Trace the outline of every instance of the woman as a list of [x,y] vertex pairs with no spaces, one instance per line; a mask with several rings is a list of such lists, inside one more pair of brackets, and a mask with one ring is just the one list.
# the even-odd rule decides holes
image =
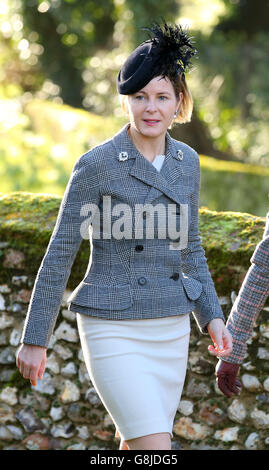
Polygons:
[[[190,326],[189,314],[192,310],[202,334],[209,333],[220,356],[224,356],[232,351],[231,336],[224,324],[224,318],[208,268],[198,231],[198,208],[200,177],[199,157],[192,148],[171,138],[167,130],[177,116],[182,123],[190,119],[193,101],[185,80],[185,72],[195,51],[190,40],[180,26],[169,26],[165,23],[148,29],[154,35],[135,49],[124,63],[117,78],[117,87],[130,120],[115,136],[92,149],[77,160],[64,194],[54,231],[39,270],[32,294],[22,337],[22,346],[17,356],[17,364],[21,373],[35,385],[37,377],[41,378],[45,370],[46,350],[54,326],[73,261],[83,238],[88,238],[90,229],[91,255],[87,273],[68,299],[70,310],[76,312],[82,348],[89,375],[121,438],[120,449],[171,449],[171,443],[173,420],[179,403],[186,372]],[[152,216],[157,208],[162,224]],[[168,234],[163,231],[168,221]]]

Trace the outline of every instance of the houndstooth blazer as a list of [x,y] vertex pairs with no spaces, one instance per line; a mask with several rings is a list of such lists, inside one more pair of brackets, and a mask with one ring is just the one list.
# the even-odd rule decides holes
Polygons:
[[[77,159],[64,193],[53,232],[36,277],[24,326],[21,342],[47,347],[53,331],[73,262],[83,238],[88,238],[90,245],[89,264],[83,278],[67,300],[69,310],[110,320],[141,319],[184,314],[192,312],[202,333],[207,334],[207,325],[214,317],[225,320],[208,267],[198,230],[198,208],[200,184],[200,164],[198,155],[190,146],[174,139],[167,132],[165,159],[160,172],[136,148],[128,134],[128,122],[114,137],[93,148]],[[153,234],[150,238],[145,234],[137,238],[133,222],[129,234],[121,239],[111,236],[106,224],[108,214],[113,227],[118,227],[120,210],[127,208],[127,220],[131,222],[134,211],[143,228],[151,217],[150,208],[159,205],[167,210],[169,204],[173,209],[177,228],[180,234],[177,238],[159,234],[155,216],[153,226]],[[92,209],[89,223],[89,209]],[[110,204],[109,211],[106,202]]]
[[256,318],[262,309],[269,295],[269,212],[267,212],[265,228],[262,240],[258,243],[250,260],[251,264],[242,284],[237,297],[230,312],[226,325],[233,337],[233,350],[231,354],[223,359],[224,361],[240,364],[243,362],[247,349],[247,340],[251,338]]

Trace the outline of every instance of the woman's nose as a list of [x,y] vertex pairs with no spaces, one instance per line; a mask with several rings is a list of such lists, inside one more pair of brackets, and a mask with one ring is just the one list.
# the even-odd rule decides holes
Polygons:
[[155,100],[148,100],[146,108],[147,111],[151,111],[151,112],[156,110],[157,108]]

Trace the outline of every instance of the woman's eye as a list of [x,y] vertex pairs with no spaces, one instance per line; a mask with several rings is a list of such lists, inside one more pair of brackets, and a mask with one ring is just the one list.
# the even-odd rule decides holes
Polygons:
[[[141,95],[137,95],[135,98],[136,100],[140,100],[141,99],[145,97]],[[167,99],[167,97],[163,95],[159,96],[159,97],[161,100],[162,101]]]

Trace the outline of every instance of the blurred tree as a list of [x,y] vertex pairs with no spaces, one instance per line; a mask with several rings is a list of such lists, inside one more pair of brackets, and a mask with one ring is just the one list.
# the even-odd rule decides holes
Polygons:
[[[200,0],[190,0],[191,6],[188,1],[182,0],[183,6],[183,18],[192,21],[191,7],[195,11],[193,29],[198,46],[199,58],[197,69],[190,77],[191,89],[195,98],[195,109],[191,123],[174,129],[175,137],[186,142],[195,147],[198,152],[224,159],[234,159],[234,157],[246,162],[254,162],[268,166],[269,162],[267,138],[267,134],[269,115],[269,86],[267,78],[269,71],[268,57],[269,49],[269,4],[267,0],[254,2],[250,0],[222,0],[225,9],[217,15],[217,20],[209,32],[205,33],[201,30],[195,8]],[[188,18],[184,18],[184,4],[188,5]]]
[[84,83],[81,75],[86,58],[94,54],[97,49],[110,49],[115,20],[115,9],[113,0],[99,0],[98,2],[86,0],[60,0],[54,1],[24,0],[21,5],[24,24],[24,31],[27,37],[36,31],[38,35],[38,43],[43,46],[43,52],[39,59],[45,74],[61,88],[61,96],[64,102],[79,108],[82,104]]
[[133,12],[132,31],[132,38],[134,46],[138,45],[144,40],[148,39],[147,33],[140,28],[147,27],[154,21],[158,22],[162,22],[162,18],[169,22],[174,22],[179,15],[180,11],[181,2],[177,0],[167,0],[160,2],[158,2],[156,6],[156,0],[136,1],[138,0],[125,0],[126,7],[127,7]]
[[255,67],[255,60],[253,48],[253,44],[256,35],[263,31],[269,33],[269,4],[268,0],[259,0],[254,2],[253,0],[223,0],[227,8],[225,16],[220,16],[219,21],[215,28],[215,32],[223,32],[226,37],[232,36],[236,33],[241,51],[241,71],[244,78],[238,90],[238,98],[241,109],[241,116],[242,120],[246,120],[250,115],[251,107],[251,103],[247,100],[253,68]]
[[251,0],[223,0],[226,7],[226,11],[225,16],[220,16],[219,21],[215,28],[216,31],[222,31],[226,33],[236,32],[237,33],[242,32],[248,40],[252,39],[258,32],[264,31],[268,33],[269,23],[269,5],[268,0],[259,0],[255,1]]

